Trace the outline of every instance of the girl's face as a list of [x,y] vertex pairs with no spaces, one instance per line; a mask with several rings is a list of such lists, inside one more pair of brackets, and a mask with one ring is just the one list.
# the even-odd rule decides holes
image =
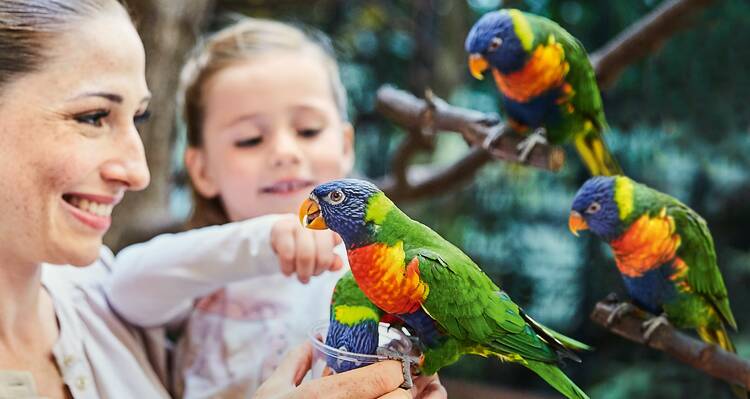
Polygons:
[[272,213],[293,213],[315,185],[330,180],[345,177],[353,166],[353,131],[351,125],[343,121],[335,104],[329,77],[321,60],[314,54],[301,54],[279,51],[238,63],[222,70],[208,80],[203,90],[204,101],[203,148],[189,148],[186,152],[186,164],[195,187],[202,196],[209,197],[220,196],[230,221],[236,221]]
[[149,95],[145,79],[144,51],[138,35],[124,13],[113,11],[98,16],[58,36],[50,46],[52,53],[39,70],[22,76],[12,81],[0,91],[0,187],[1,220],[0,227],[0,263],[51,263],[85,265],[94,261],[98,255],[103,236],[109,226],[112,207],[121,200],[125,190],[141,190],[150,182],[143,146],[135,125],[146,111]]

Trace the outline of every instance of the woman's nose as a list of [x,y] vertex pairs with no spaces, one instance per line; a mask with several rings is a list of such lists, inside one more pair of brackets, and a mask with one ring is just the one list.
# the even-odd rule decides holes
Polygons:
[[147,187],[150,181],[150,174],[146,160],[144,147],[139,134],[133,125],[126,134],[121,135],[114,141],[112,150],[116,153],[102,166],[101,173],[103,178],[108,181],[116,181],[122,183],[130,190],[138,191]]

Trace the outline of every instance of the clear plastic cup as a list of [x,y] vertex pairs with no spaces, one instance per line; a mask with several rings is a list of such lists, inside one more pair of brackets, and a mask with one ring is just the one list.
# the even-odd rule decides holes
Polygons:
[[[380,355],[360,354],[345,351],[326,345],[324,341],[328,331],[329,321],[323,320],[313,324],[308,336],[313,346],[313,355],[311,371],[311,378],[315,379],[336,373],[333,369],[328,367],[327,360],[333,361],[350,369],[362,367],[379,361],[388,360],[388,358]],[[404,354],[410,354],[412,351],[412,343],[409,337],[398,329],[390,327],[390,325],[385,323],[380,323],[378,328],[379,332],[379,337],[378,346],[385,348]]]

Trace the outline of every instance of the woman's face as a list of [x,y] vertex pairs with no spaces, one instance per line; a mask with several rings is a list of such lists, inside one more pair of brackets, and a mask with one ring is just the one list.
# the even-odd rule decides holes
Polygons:
[[121,10],[113,10],[91,18],[54,38],[49,46],[51,52],[38,70],[18,77],[0,90],[0,218],[0,264],[45,262],[63,264],[87,265],[96,259],[104,234],[109,227],[111,210],[122,198],[125,191],[144,189],[150,181],[143,146],[135,124],[144,118],[150,96],[145,80],[145,58],[142,44],[133,26]]
[[329,76],[321,59],[316,55],[280,51],[260,56],[223,69],[210,79],[203,88],[204,102],[203,147],[186,151],[186,163],[196,189],[206,197],[220,196],[230,221],[236,221],[272,213],[294,213],[315,185],[329,180],[341,178],[350,172],[353,164],[353,133],[351,125],[343,121],[335,103]]

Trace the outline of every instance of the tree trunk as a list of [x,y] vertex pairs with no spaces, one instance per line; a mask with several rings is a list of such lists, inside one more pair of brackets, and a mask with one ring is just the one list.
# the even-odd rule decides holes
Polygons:
[[123,203],[116,208],[111,229],[105,238],[105,243],[116,251],[124,245],[131,242],[145,231],[152,231],[173,221],[169,212],[170,180],[172,170],[173,148],[176,135],[175,112],[176,106],[175,95],[178,84],[180,69],[188,51],[192,48],[213,8],[213,0],[185,0],[178,3],[167,0],[130,0],[128,4],[144,43],[146,53],[147,79],[152,98],[150,107],[153,111],[151,121],[140,129],[151,174],[151,185],[143,192],[127,194]]

